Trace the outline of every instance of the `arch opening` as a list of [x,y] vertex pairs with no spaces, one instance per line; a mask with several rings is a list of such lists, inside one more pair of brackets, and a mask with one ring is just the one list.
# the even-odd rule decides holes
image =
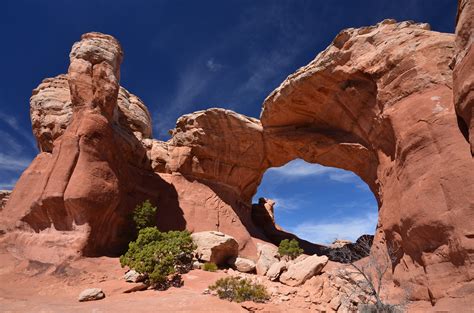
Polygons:
[[273,167],[266,171],[256,193],[252,200],[253,204],[254,219],[274,244],[278,245],[281,240],[287,238],[296,238],[306,253],[328,254],[331,249],[340,247],[348,243],[355,243],[360,236],[369,235],[371,239],[375,232],[378,220],[378,204],[377,200],[367,184],[353,172],[333,167],[329,167],[314,163],[309,163],[301,159],[295,159],[279,167]]

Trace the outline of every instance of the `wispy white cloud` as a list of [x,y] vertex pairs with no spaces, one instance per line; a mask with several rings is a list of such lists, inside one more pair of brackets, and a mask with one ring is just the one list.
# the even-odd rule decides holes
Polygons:
[[7,154],[0,153],[0,170],[6,170],[17,171],[24,170],[31,163],[31,159],[22,157],[6,155]]
[[[271,168],[266,172],[271,174],[277,176],[282,179],[289,180],[293,180],[313,176],[321,176],[325,175],[331,180],[338,182],[345,183],[360,183],[359,177],[355,174],[349,171],[342,170],[337,168],[327,167],[317,164],[308,163],[300,159],[295,160],[291,161],[283,166],[274,168]],[[364,183],[361,184],[365,185]]]
[[12,179],[8,181],[0,181],[0,190],[4,190],[6,189],[8,190],[13,189],[17,181],[16,179]]
[[325,174],[330,172],[334,170],[333,168],[321,166],[322,165],[308,163],[300,159],[296,159],[280,167],[271,168],[266,172],[271,173],[288,178],[299,178],[309,176],[316,176]]
[[288,213],[296,211],[302,209],[307,208],[309,204],[309,201],[302,199],[302,197],[296,197],[298,196],[284,198],[282,197],[274,197],[270,196],[269,198],[276,202],[275,203],[274,209],[276,214],[281,213]]
[[8,149],[9,154],[17,155],[23,152],[23,146],[19,143],[17,139],[13,137],[10,133],[0,130],[0,146],[5,148],[6,151]]
[[[158,107],[153,111],[154,121],[154,132],[160,137],[166,138],[168,130],[173,127],[176,120],[179,116],[197,109],[203,109],[203,105],[218,106],[240,111],[251,106],[260,106],[264,99],[294,68],[289,68],[302,50],[310,44],[309,30],[288,15],[289,4],[281,3],[275,3],[271,5],[261,6],[257,5],[242,12],[241,20],[232,29],[228,29],[221,34],[221,39],[210,45],[200,53],[190,58],[176,70],[180,75],[173,95],[168,99],[164,99],[166,108]],[[221,56],[226,56],[234,54],[236,49],[242,50],[239,64],[223,64],[220,60]],[[263,40],[269,39],[261,35],[270,33],[274,34],[270,47],[261,44]],[[198,99],[204,99],[207,103],[197,103]]]
[[213,72],[217,72],[221,70],[223,67],[223,65],[219,63],[216,62],[214,58],[211,58],[206,61],[206,66],[209,70]]
[[363,234],[374,234],[378,217],[376,213],[370,213],[363,216],[349,217],[335,220],[319,221],[310,221],[299,224],[296,227],[288,228],[288,230],[302,238],[315,243],[323,243],[327,244],[332,242],[335,239],[345,239],[354,241]]
[[0,121],[1,121],[6,124],[12,129],[19,135],[23,137],[30,145],[36,152],[37,149],[36,142],[34,138],[33,137],[32,133],[25,131],[25,130],[20,124],[16,118],[7,114],[0,112]]

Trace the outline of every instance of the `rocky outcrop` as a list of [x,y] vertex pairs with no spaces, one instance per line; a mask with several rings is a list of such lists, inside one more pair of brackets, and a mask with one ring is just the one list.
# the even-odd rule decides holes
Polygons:
[[[306,161],[353,171],[368,184],[379,204],[379,218],[373,251],[396,251],[390,278],[399,286],[412,290],[411,299],[429,301],[434,304],[441,298],[460,296],[465,285],[469,282],[474,238],[471,225],[474,203],[474,165],[471,153],[470,79],[471,19],[471,1],[460,1],[457,36],[430,31],[429,25],[386,20],[374,26],[343,30],[328,47],[311,62],[288,77],[264,102],[260,120],[221,109],[209,109],[180,117],[168,143],[152,139],[148,113],[137,98],[121,96],[119,67],[122,57],[120,45],[111,36],[95,33],[85,34],[71,51],[68,75],[43,82],[32,98],[32,122],[42,151],[23,174],[3,212],[0,227],[22,243],[51,242],[51,238],[70,238],[61,245],[87,255],[119,253],[133,233],[128,213],[138,203],[148,198],[160,208],[157,220],[159,229],[187,229],[195,232],[212,230],[225,232],[238,242],[241,256],[258,259],[256,243],[266,240],[278,244],[280,240],[292,236],[273,224],[265,227],[259,224],[274,220],[264,204],[252,208],[251,200],[266,170],[298,158]],[[257,273],[264,273],[279,259],[273,254],[266,262],[257,262]],[[69,99],[65,87],[66,79],[69,86]],[[305,251],[315,247],[305,243]],[[45,248],[38,244],[36,252]]]
[[0,190],[0,212],[5,207],[10,197],[11,191],[7,190]]
[[210,262],[220,265],[227,263],[231,258],[236,258],[239,250],[237,241],[232,237],[220,232],[212,231],[207,231],[205,232],[196,232],[191,235],[193,241],[196,246],[196,250],[195,253],[199,261]]
[[[47,152],[52,152],[53,148],[53,142],[63,134],[71,122],[73,113],[70,92],[67,75],[62,74],[55,77],[45,79],[38,87],[34,89],[30,101],[30,113],[33,131],[38,143],[40,151]],[[124,136],[132,134],[140,140],[146,138],[150,138],[152,133],[151,124],[151,118],[147,108],[141,100],[136,96],[130,93],[125,88],[120,87],[117,99],[117,106],[114,112],[113,120],[114,124],[118,126]]]
[[298,286],[304,284],[307,280],[316,275],[319,274],[326,265],[328,261],[328,257],[324,256],[312,255],[299,262],[291,262],[286,271],[280,276],[279,280],[283,283],[290,286]]
[[473,71],[474,65],[474,2],[471,0],[458,0],[458,10],[456,26],[455,54],[453,60],[453,83],[454,101],[456,112],[459,118],[459,126],[466,138],[470,142],[471,152],[474,156],[474,75]]

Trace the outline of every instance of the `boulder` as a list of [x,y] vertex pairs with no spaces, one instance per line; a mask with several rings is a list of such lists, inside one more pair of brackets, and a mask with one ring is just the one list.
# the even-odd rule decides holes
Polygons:
[[299,262],[290,264],[287,271],[283,273],[280,277],[280,282],[281,282],[289,286],[299,286],[305,283],[309,279],[314,276],[320,273],[328,261],[328,258],[325,256],[312,255]]
[[90,288],[82,291],[79,296],[78,299],[79,302],[90,301],[99,300],[105,298],[105,295],[103,291],[99,288]]
[[287,263],[285,260],[281,260],[281,261],[272,264],[265,275],[272,281],[277,281],[280,276],[281,273],[287,269]]
[[195,251],[196,253],[196,257],[201,261],[208,262],[212,262],[216,264],[224,264],[230,259],[238,256],[238,244],[236,240],[232,237],[220,232],[216,231],[206,231],[202,232],[198,232],[191,235],[193,241],[197,247]]
[[265,244],[257,243],[257,251],[258,259],[256,265],[256,271],[258,275],[264,276],[273,264],[279,262],[279,258],[278,249],[275,245]]
[[237,271],[246,273],[255,271],[256,266],[255,262],[249,259],[240,257],[236,257],[229,260],[229,265],[234,266]]

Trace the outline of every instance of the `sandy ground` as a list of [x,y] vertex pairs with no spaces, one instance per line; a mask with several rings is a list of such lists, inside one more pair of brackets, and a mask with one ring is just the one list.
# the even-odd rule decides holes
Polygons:
[[[180,288],[171,288],[165,291],[150,290],[128,293],[123,292],[138,284],[126,283],[122,277],[125,271],[120,265],[118,258],[85,258],[77,260],[58,266],[33,261],[19,260],[6,253],[0,253],[0,312],[52,312],[89,312],[93,313],[108,312],[207,312],[248,312],[241,304],[220,300],[215,296],[202,294],[204,290],[217,279],[226,275],[223,271],[214,273],[198,270],[194,270],[187,274],[183,275],[184,286]],[[77,298],[80,292],[87,288],[101,288],[106,295],[105,299],[87,302],[78,302]],[[286,302],[279,305],[270,304],[260,305],[260,312],[295,312]],[[248,308],[256,305],[250,303],[244,304]],[[307,310],[297,309],[296,312],[305,312]]]

